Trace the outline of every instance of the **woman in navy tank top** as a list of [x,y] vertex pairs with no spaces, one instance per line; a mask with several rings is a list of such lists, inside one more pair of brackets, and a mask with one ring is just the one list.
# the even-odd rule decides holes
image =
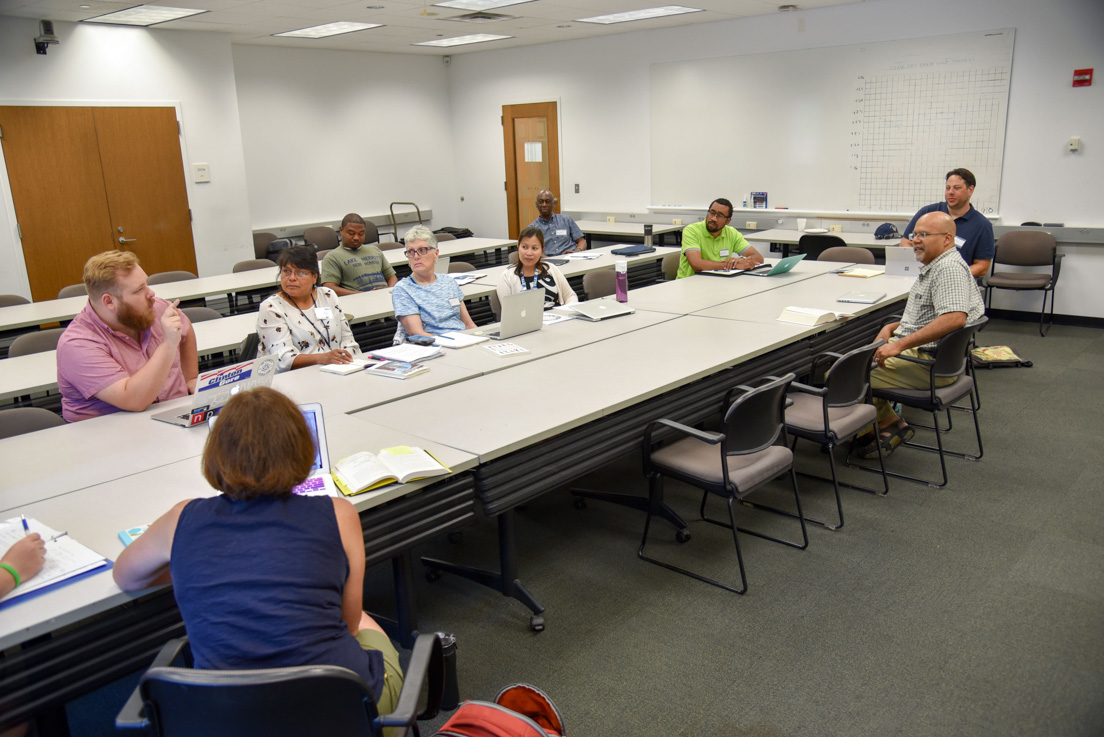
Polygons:
[[224,407],[207,440],[203,458],[204,477],[222,495],[179,502],[120,554],[113,571],[116,583],[128,592],[171,582],[185,624],[197,669],[257,669],[310,665],[337,665],[358,672],[375,694],[380,714],[392,711],[403,681],[396,650],[377,623],[361,610],[365,555],[362,529],[356,509],[345,499],[293,495],[291,489],[307,477],[315,457],[314,442],[299,408],[284,395],[272,389],[260,388],[235,395]]

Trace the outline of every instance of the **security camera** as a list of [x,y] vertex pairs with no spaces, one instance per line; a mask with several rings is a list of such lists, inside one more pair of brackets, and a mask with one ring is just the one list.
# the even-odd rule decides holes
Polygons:
[[55,33],[53,21],[48,20],[40,20],[40,35],[36,37],[34,41],[37,54],[46,55],[48,46],[52,44],[60,44],[60,40]]

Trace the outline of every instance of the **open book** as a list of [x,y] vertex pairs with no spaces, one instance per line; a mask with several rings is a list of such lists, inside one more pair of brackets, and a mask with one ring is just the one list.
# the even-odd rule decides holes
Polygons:
[[840,320],[853,318],[854,314],[836,313],[830,311],[811,308],[788,306],[776,320],[810,326],[816,326]]
[[[32,518],[27,518],[29,533],[39,533],[46,542],[46,554],[44,566],[37,574],[25,580],[5,597],[5,602],[80,575],[86,572],[109,565],[106,558],[73,539],[65,532],[59,532]],[[16,542],[27,534],[20,518],[12,518],[0,524],[0,550],[6,551]]]
[[874,268],[855,267],[837,272],[841,276],[864,278],[870,278],[884,274],[884,268]]
[[344,495],[353,496],[392,483],[405,483],[412,480],[448,474],[452,472],[426,451],[417,447],[398,446],[382,449],[377,455],[364,451],[343,459],[331,468],[331,474],[336,484]]

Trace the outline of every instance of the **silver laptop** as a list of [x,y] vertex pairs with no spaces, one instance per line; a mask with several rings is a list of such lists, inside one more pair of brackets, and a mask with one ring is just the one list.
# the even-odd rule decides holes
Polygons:
[[890,245],[885,248],[885,275],[890,276],[899,276],[914,277],[918,275],[922,264],[916,257],[914,250],[910,247],[894,246]]
[[850,291],[837,298],[837,302],[868,304],[874,304],[882,300],[885,296],[885,292]]
[[452,258],[448,256],[439,256],[438,259],[434,265],[434,272],[440,274],[445,274],[449,273],[449,266]]
[[565,307],[573,311],[583,318],[593,321],[597,321],[619,316],[631,314],[635,312],[634,308],[611,299],[600,299],[566,305]]
[[501,299],[501,318],[498,330],[481,334],[494,339],[505,339],[539,330],[543,327],[543,320],[545,293],[543,288],[524,290],[516,294],[508,295]]
[[230,397],[239,392],[261,386],[271,386],[277,367],[277,357],[265,355],[251,360],[202,373],[197,377],[195,393],[191,397],[191,406],[186,409],[178,408],[151,415],[156,420],[185,427],[192,427],[203,424],[229,401]]
[[306,480],[291,489],[294,494],[308,496],[326,495],[331,496],[340,496],[340,493],[330,473],[331,466],[322,406],[316,403],[298,405],[312,434],[316,452],[311,471]]

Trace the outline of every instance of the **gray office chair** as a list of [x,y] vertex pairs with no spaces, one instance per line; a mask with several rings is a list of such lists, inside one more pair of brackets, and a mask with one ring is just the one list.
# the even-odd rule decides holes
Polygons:
[[[945,456],[949,455],[970,460],[978,460],[984,455],[974,391],[974,380],[968,371],[969,353],[973,336],[989,320],[983,316],[977,320],[947,334],[937,341],[932,359],[923,359],[900,355],[896,358],[929,367],[929,386],[922,389],[884,388],[872,388],[872,396],[931,413],[936,440],[935,446],[912,441],[904,442],[903,446],[939,453],[942,476],[941,482],[890,471],[881,471],[890,476],[928,485],[937,488],[945,486],[948,480]],[[950,423],[946,429],[938,427],[938,414],[950,408],[965,397],[970,397],[970,407],[962,409],[971,413],[975,429],[977,448],[976,454],[944,449],[942,436],[953,429]],[[938,387],[936,381],[942,379],[953,379],[952,383]],[[847,462],[854,467],[869,471],[879,472],[875,469]]]
[[237,351],[237,362],[247,361],[257,357],[259,348],[259,335],[255,332],[246,336],[241,343]]
[[464,273],[474,271],[476,267],[472,264],[467,262],[462,262],[450,261],[448,268],[448,273]]
[[519,260],[519,255],[517,250],[513,248],[508,254],[508,261],[509,265],[516,265]]
[[56,413],[37,407],[20,407],[0,410],[0,440],[19,435],[66,424],[64,419]]
[[398,249],[403,249],[405,248],[404,244],[398,242],[392,241],[384,241],[376,244],[378,248],[382,251]]
[[30,304],[30,301],[20,295],[6,294],[0,294],[0,307],[15,306],[17,305]]
[[847,247],[845,241],[841,238],[833,235],[813,234],[804,234],[800,236],[798,245],[801,252],[806,254],[806,258],[811,259],[817,259],[821,253],[830,248],[837,247]]
[[[239,293],[227,293],[227,301],[232,313],[238,311],[238,300],[239,296],[245,296],[251,309],[254,303],[252,298],[257,297],[259,301],[264,299],[272,290],[267,288],[265,289],[250,290]],[[232,273],[238,273],[255,270],[270,269],[276,269],[275,263],[267,258],[259,258],[237,262],[232,269]]]
[[[1039,327],[1040,335],[1044,337],[1053,323],[1054,301],[1054,292],[1060,273],[1062,255],[1056,252],[1056,239],[1049,233],[1038,231],[1013,231],[1004,234],[997,240],[991,274],[982,278],[982,284],[985,289],[986,309],[991,309],[992,289],[1027,290],[1041,290],[1043,294]],[[1024,267],[1049,267],[1050,273],[1030,273],[1007,271],[997,272],[997,265]],[[1051,300],[1050,321],[1044,325],[1048,292]]]
[[[343,667],[319,665],[257,670],[193,670],[186,637],[169,641],[161,650],[118,715],[115,726],[121,730],[138,730],[163,737],[202,735],[209,737],[299,737],[320,732],[330,737],[382,737],[384,728],[399,728],[404,736],[413,728],[417,734],[416,721],[437,717],[444,700],[446,675],[441,638],[436,634],[421,634],[415,642],[395,709],[391,714],[379,716],[371,690],[359,675]],[[419,712],[419,696],[428,683],[428,698],[425,709]]]
[[[649,481],[649,501],[644,529],[638,555],[642,559],[737,594],[746,593],[747,581],[737,532],[742,532],[803,550],[809,546],[791,448],[787,447],[784,411],[787,391],[795,376],[791,373],[781,377],[767,377],[767,382],[759,387],[739,386],[727,393],[725,404],[737,392],[743,393],[726,409],[719,433],[704,431],[667,419],[656,420],[648,425],[643,439],[644,471]],[[651,518],[663,505],[663,480],[666,476],[703,489],[699,515],[701,520],[727,528],[732,532],[741,582],[738,588],[645,555]],[[785,512],[767,507],[760,507],[799,519],[802,539],[799,543],[736,526],[734,506],[771,481],[789,472],[797,512]],[[707,518],[706,506],[710,493],[725,498],[728,511],[728,522]],[[678,541],[683,542],[691,538],[684,528],[679,530]],[[662,434],[667,440],[660,446],[655,434]],[[671,441],[672,432],[683,437]]]
[[869,264],[875,264],[875,258],[872,252],[866,248],[843,246],[834,246],[823,250],[817,257],[817,261],[824,261],[848,263]]
[[220,319],[223,317],[218,311],[207,307],[182,307],[181,310],[188,318],[190,322],[194,323]]
[[318,226],[305,229],[303,237],[307,244],[313,246],[316,251],[337,248],[340,244],[337,232],[332,228],[328,226]]
[[661,263],[662,273],[666,281],[671,281],[676,279],[678,270],[680,265],[681,253],[671,253],[664,256]]
[[365,237],[363,242],[366,244],[377,243],[379,240],[379,233],[378,228],[375,223],[363,217],[365,229]]
[[840,485],[884,496],[889,490],[881,449],[878,444],[879,462],[883,477],[882,491],[845,483],[839,481],[834,455],[835,448],[868,428],[877,433],[877,411],[871,403],[871,390],[869,378],[874,353],[885,341],[880,340],[842,355],[830,352],[821,353],[814,358],[813,376],[824,375],[823,386],[816,387],[793,381],[788,398],[790,403],[785,412],[786,429],[794,437],[791,449],[795,450],[798,438],[802,438],[820,444],[827,453],[832,478],[828,479],[798,472],[801,476],[832,482],[837,508],[837,523],[828,523],[807,519],[833,530],[844,527],[844,518],[840,493]]
[[[147,284],[152,285],[164,284],[197,279],[196,275],[190,272],[181,270],[175,270],[148,275]],[[205,299],[201,297],[196,299],[181,301],[180,307],[202,307],[206,306]]]
[[56,350],[58,341],[65,329],[61,328],[54,328],[21,334],[13,340],[8,349],[8,357],[10,358],[42,352]]
[[80,283],[78,284],[69,285],[60,289],[58,293],[58,299],[81,296],[86,296],[87,292],[84,283]]
[[438,232],[434,234],[439,244],[440,242],[455,240],[456,238],[454,234],[443,232]]
[[260,259],[265,259],[268,251],[268,245],[278,237],[275,234],[264,232],[253,233],[253,242],[255,258]]
[[616,290],[616,272],[610,268],[597,271],[593,271],[584,275],[583,280],[583,289],[587,300],[595,299],[601,297],[614,294]]
[[319,264],[328,254],[332,252],[337,249],[326,249],[320,250],[316,253]]

